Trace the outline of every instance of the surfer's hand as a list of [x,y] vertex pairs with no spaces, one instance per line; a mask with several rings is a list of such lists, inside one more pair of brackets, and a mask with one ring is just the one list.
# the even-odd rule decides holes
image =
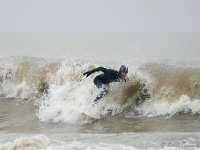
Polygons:
[[87,77],[91,75],[91,71],[88,71],[86,72],[82,74],[87,76],[85,77]]

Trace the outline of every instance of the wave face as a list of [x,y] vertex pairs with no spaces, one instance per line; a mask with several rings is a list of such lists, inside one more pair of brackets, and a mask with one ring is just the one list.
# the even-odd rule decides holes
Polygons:
[[147,101],[141,106],[137,108],[140,113],[148,116],[163,115],[173,115],[177,113],[182,112],[186,113],[190,112],[193,114],[199,114],[200,103],[199,98],[200,100],[200,90],[199,92],[200,84],[200,69],[197,67],[188,67],[168,65],[161,64],[157,64],[149,63],[151,64],[146,64],[140,67],[140,71],[141,70],[147,74],[151,78],[149,86],[149,88],[151,92],[151,97],[152,98]]
[[[0,91],[1,97],[9,98],[15,98],[20,99],[21,102],[32,101],[36,107],[36,114],[39,120],[43,122],[49,121],[56,122],[63,122],[72,124],[81,123],[88,123],[92,120],[81,114],[81,110],[90,110],[103,116],[112,115],[123,112],[129,117],[144,116],[150,117],[154,116],[165,115],[170,116],[175,114],[185,112],[183,113],[200,114],[200,90],[200,68],[196,67],[188,67],[173,65],[153,63],[149,63],[137,65],[134,62],[131,66],[129,63],[129,83],[111,83],[108,95],[102,99],[97,106],[92,107],[93,101],[99,91],[93,84],[93,79],[98,73],[93,74],[87,78],[81,76],[83,72],[99,66],[98,64],[76,60],[48,60],[36,58],[20,58],[8,58],[0,60]],[[117,69],[119,66],[112,65],[110,68]]]

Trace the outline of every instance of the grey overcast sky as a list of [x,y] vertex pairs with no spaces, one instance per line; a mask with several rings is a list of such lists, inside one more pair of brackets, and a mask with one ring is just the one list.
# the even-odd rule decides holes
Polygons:
[[0,32],[72,32],[141,32],[200,32],[200,0],[0,0]]

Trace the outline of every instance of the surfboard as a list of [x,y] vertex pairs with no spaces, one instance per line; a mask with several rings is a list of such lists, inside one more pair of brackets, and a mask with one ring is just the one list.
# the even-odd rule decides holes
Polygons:
[[94,119],[100,119],[102,117],[100,115],[96,114],[83,110],[81,110],[80,113],[86,115],[86,116],[91,118]]

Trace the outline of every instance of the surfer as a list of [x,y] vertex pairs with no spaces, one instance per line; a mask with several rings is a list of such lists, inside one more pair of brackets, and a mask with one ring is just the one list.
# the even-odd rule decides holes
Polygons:
[[100,89],[100,94],[98,94],[94,101],[95,104],[97,104],[99,99],[100,99],[106,95],[108,91],[109,83],[114,82],[126,81],[126,77],[128,72],[128,67],[127,67],[124,65],[122,65],[119,70],[119,71],[111,69],[108,69],[103,67],[99,67],[92,70],[88,71],[82,74],[85,75],[86,75],[86,77],[90,76],[93,73],[98,71],[102,71],[104,73],[102,74],[101,74],[95,77],[93,81],[96,86],[96,87]]

